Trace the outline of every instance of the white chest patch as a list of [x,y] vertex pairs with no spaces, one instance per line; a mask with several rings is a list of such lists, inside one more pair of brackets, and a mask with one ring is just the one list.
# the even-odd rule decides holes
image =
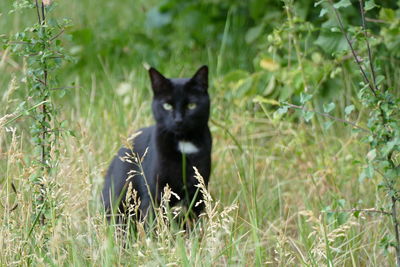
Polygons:
[[178,144],[178,149],[181,153],[186,154],[193,154],[198,152],[199,150],[193,143],[184,141],[180,141]]

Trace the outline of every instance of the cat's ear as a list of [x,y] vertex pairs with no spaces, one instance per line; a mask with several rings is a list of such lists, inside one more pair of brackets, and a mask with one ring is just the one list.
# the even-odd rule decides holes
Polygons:
[[206,91],[208,87],[208,66],[204,65],[200,67],[191,79],[193,81],[198,85],[204,90]]
[[152,88],[155,95],[156,95],[163,91],[167,86],[168,83],[169,85],[169,80],[163,76],[160,72],[158,72],[155,68],[151,67],[149,70],[149,72]]

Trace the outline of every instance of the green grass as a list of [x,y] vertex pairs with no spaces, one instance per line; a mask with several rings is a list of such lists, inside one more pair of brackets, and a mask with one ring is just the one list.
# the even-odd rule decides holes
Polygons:
[[[362,134],[352,135],[349,129],[337,123],[329,130],[323,130],[318,121],[304,123],[290,117],[274,118],[274,106],[263,105],[265,111],[250,98],[239,104],[225,100],[226,92],[219,90],[219,82],[224,72],[230,68],[232,55],[238,54],[238,47],[228,45],[222,50],[219,45],[206,51],[196,50],[189,54],[183,39],[176,50],[159,64],[167,76],[189,76],[203,63],[209,63],[211,70],[212,119],[217,123],[210,123],[213,139],[213,167],[209,188],[213,200],[208,202],[209,210],[190,234],[184,233],[172,225],[159,221],[154,233],[147,234],[139,229],[136,237],[130,236],[124,246],[111,227],[105,222],[101,209],[99,193],[106,168],[117,150],[136,129],[153,123],[150,110],[151,94],[147,72],[143,66],[147,60],[133,53],[121,56],[113,48],[112,40],[130,45],[136,41],[124,35],[129,33],[129,25],[141,26],[145,18],[135,1],[61,1],[59,15],[71,17],[75,25],[72,32],[85,29],[93,35],[80,58],[79,65],[69,65],[59,76],[64,83],[75,82],[77,88],[70,91],[63,100],[56,100],[60,109],[60,117],[68,121],[69,128],[75,131],[77,137],[64,136],[60,145],[61,155],[56,177],[58,206],[53,208],[62,215],[52,221],[53,228],[32,227],[32,197],[28,177],[32,173],[28,132],[29,118],[23,117],[9,127],[0,129],[0,265],[93,266],[137,265],[162,266],[213,266],[224,265],[251,266],[255,265],[286,266],[367,266],[394,266],[392,249],[387,257],[378,243],[389,233],[390,221],[382,215],[362,212],[358,218],[347,212],[328,212],[358,208],[374,208],[385,204],[382,192],[377,191],[378,179],[359,183],[358,178],[367,148],[360,140]],[[17,82],[19,87],[5,98],[14,75],[19,79],[24,65],[18,60],[4,56],[4,64],[0,65],[1,105],[1,117],[13,111],[25,93],[24,86]],[[6,14],[10,4],[1,2],[0,34],[15,32],[29,22],[29,13],[12,16]],[[250,59],[245,60],[246,53],[241,53],[238,60],[246,67]],[[101,45],[97,58],[88,51]],[[16,186],[17,194],[12,191],[11,182]],[[67,48],[72,49],[73,43],[67,43]],[[216,75],[219,64],[221,73]],[[157,51],[151,51],[156,59]],[[17,208],[10,210],[17,203]]]

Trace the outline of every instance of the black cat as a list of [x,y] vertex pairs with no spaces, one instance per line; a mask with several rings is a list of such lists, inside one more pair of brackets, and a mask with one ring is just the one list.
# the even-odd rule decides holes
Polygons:
[[[208,124],[210,105],[208,90],[208,66],[202,66],[192,78],[170,79],[166,78],[152,67],[149,71],[153,93],[152,109],[156,124],[152,126],[139,130],[140,134],[133,139],[133,149],[121,148],[108,169],[102,194],[103,203],[109,219],[114,214],[118,215],[130,213],[126,209],[126,194],[129,187],[135,190],[140,201],[139,209],[136,213],[137,219],[145,218],[153,204],[159,204],[163,188],[168,184],[172,191],[176,193],[188,208],[193,199],[195,203],[202,198],[200,192],[196,193],[198,181],[194,177],[193,165],[197,168],[204,179],[206,185],[208,184],[211,166],[211,157],[212,139]],[[193,206],[192,210],[197,217],[205,205]],[[135,154],[141,163],[136,162],[132,159],[126,159]],[[174,205],[179,201],[172,196],[170,206]]]

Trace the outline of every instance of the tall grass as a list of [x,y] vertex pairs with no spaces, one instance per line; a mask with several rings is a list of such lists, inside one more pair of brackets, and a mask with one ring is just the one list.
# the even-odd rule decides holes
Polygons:
[[[339,137],[313,130],[311,126],[264,118],[261,114],[253,114],[242,108],[226,106],[229,111],[227,118],[220,118],[217,112],[213,112],[213,118],[224,122],[226,126],[242,145],[243,154],[224,130],[211,124],[214,139],[213,168],[209,189],[213,199],[219,203],[216,212],[221,221],[217,224],[207,217],[201,220],[203,229],[187,235],[172,227],[164,229],[165,237],[150,237],[142,233],[135,239],[129,240],[129,246],[123,247],[115,237],[100,211],[99,190],[102,185],[104,172],[112,156],[133,130],[150,123],[149,94],[138,92],[148,86],[145,71],[139,70],[137,74],[138,87],[122,95],[117,95],[107,100],[96,96],[95,91],[113,84],[116,90],[121,81],[114,78],[110,81],[89,81],[81,87],[89,86],[89,107],[81,107],[78,95],[68,104],[72,107],[62,113],[76,131],[78,137],[65,139],[61,147],[62,154],[57,180],[61,185],[64,202],[63,216],[51,234],[48,247],[34,242],[41,231],[29,234],[31,202],[26,180],[29,175],[28,145],[20,122],[14,130],[3,128],[1,134],[2,146],[2,161],[1,206],[0,231],[2,251],[0,258],[2,264],[22,263],[73,264],[167,264],[190,265],[263,264],[268,262],[274,265],[302,264],[318,265],[330,262],[336,265],[361,265],[386,260],[382,249],[378,247],[379,241],[385,234],[384,225],[389,222],[382,216],[363,214],[358,218],[342,213],[321,212],[325,210],[342,210],[354,207],[374,207],[374,203],[381,200],[381,194],[376,191],[374,181],[362,185],[357,182],[358,165],[351,162],[361,161],[364,152],[357,139],[351,138],[345,130]],[[224,209],[236,204],[239,208],[230,212],[228,220],[224,219]],[[212,93],[214,107],[220,105],[217,90]],[[217,239],[213,241],[203,241],[212,230]],[[132,100],[129,104],[123,105],[125,96]],[[12,192],[11,183],[15,185],[17,193]],[[10,211],[16,203],[18,208]]]
[[[210,123],[213,139],[213,165],[205,214],[189,234],[165,221],[159,220],[154,232],[147,234],[139,227],[137,234],[124,239],[119,238],[114,227],[106,223],[100,202],[99,192],[103,182],[104,173],[112,157],[134,130],[152,123],[150,107],[151,96],[147,74],[140,60],[132,59],[132,64],[115,65],[112,53],[105,57],[93,58],[86,70],[79,67],[68,69],[63,79],[75,82],[76,88],[69,93],[68,100],[63,103],[60,116],[67,121],[78,137],[65,137],[60,144],[61,155],[57,178],[63,205],[55,208],[62,210],[62,217],[56,221],[46,243],[37,242],[44,233],[39,229],[32,231],[31,194],[27,180],[31,174],[30,147],[26,122],[23,117],[14,123],[0,129],[0,261],[0,265],[47,265],[102,266],[125,265],[214,266],[218,265],[323,266],[337,266],[394,265],[393,257],[386,257],[385,253],[393,254],[393,250],[386,251],[378,245],[385,235],[391,220],[379,214],[363,213],[356,217],[344,211],[354,207],[371,208],[384,201],[383,194],[376,189],[378,181],[373,180],[360,184],[357,179],[366,149],[359,141],[360,136],[351,135],[350,130],[336,123],[328,132],[316,124],[308,124],[274,117],[272,109],[251,104],[239,105],[227,102],[218,87],[219,76],[211,78],[212,118],[217,123]],[[13,111],[24,93],[25,88],[14,80],[19,81],[17,71],[24,71],[24,64],[6,56],[6,51],[1,51],[4,63],[0,65],[2,94],[0,119]],[[104,14],[93,8],[83,9],[98,2],[114,11],[116,3],[105,1],[70,1],[77,11],[71,15],[78,28],[84,23],[99,30],[96,34],[115,30],[123,20],[114,12]],[[227,63],[232,52],[227,45],[228,55],[219,55],[210,50],[210,58],[200,52],[178,56],[180,51],[171,56],[171,62],[163,62],[167,76],[190,74],[204,58],[208,58],[215,74],[217,56]],[[20,16],[12,20],[3,12],[0,24],[10,31],[24,22]],[[160,211],[161,216],[173,216],[173,214]],[[6,4],[1,2],[1,11],[6,10]],[[94,17],[104,19],[96,24]]]

